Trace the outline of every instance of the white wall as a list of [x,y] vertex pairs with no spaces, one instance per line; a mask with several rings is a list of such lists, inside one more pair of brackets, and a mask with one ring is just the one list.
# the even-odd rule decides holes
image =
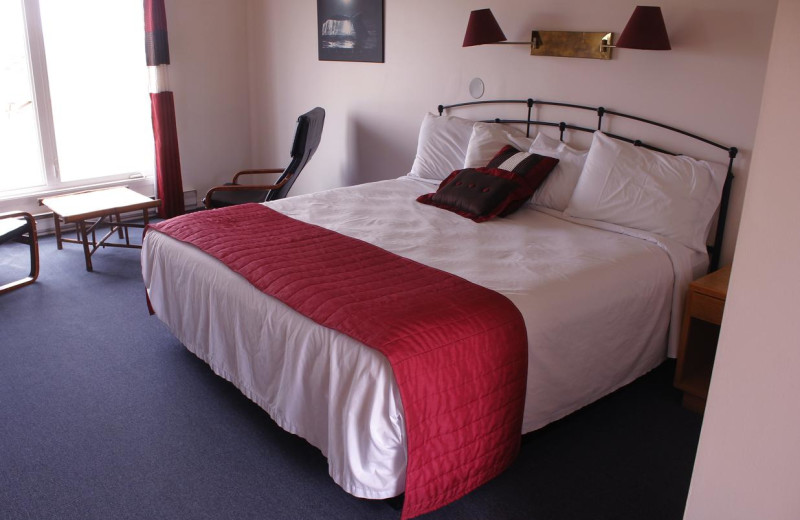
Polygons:
[[171,61],[170,82],[174,94],[184,190],[196,189],[199,200],[211,186],[230,180],[234,172],[248,167],[251,159],[250,137],[249,50],[247,36],[247,0],[166,0]]
[[800,120],[800,102],[797,96],[800,74],[800,1],[780,0],[748,189],[741,220],[741,228],[710,391],[685,517],[691,520],[719,519],[734,520],[744,519],[797,520],[800,516],[800,386],[800,242],[797,226],[800,221],[800,205],[796,202],[800,187],[796,151],[800,136],[797,125]]
[[[761,96],[776,0],[667,0],[661,3],[673,47],[670,52],[616,50],[614,60],[606,61],[530,56],[525,46],[460,47],[470,10],[487,6],[475,0],[386,0],[386,64],[323,62],[317,60],[316,1],[248,0],[253,166],[284,166],[296,116],[318,104],[328,111],[321,147],[293,189],[294,194],[404,175],[413,161],[418,128],[424,113],[443,103],[469,100],[467,85],[473,76],[484,78],[487,98],[535,98],[598,105],[633,113],[690,130],[742,149],[737,169],[728,223],[724,261],[730,261],[736,236]],[[490,6],[510,41],[530,38],[530,30],[622,30],[636,3],[629,0],[575,0],[568,2],[556,0],[496,0]],[[708,156],[725,163],[725,153]]]

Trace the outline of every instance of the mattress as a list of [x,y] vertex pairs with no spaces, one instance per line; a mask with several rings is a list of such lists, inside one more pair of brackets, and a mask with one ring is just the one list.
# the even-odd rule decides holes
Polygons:
[[[269,203],[270,207],[292,217],[370,242],[394,253],[459,276],[506,295],[523,314],[528,334],[529,358],[523,433],[537,429],[590,403],[637,378],[659,364],[676,346],[683,294],[689,281],[703,270],[706,259],[679,244],[643,232],[597,222],[565,218],[562,214],[540,208],[526,207],[507,218],[477,224],[452,213],[415,202],[417,196],[435,190],[435,185],[414,178],[403,178],[299,196]],[[266,411],[283,428],[306,439],[328,457],[330,476],[347,492],[363,498],[387,498],[403,492],[406,460],[402,403],[388,362],[381,354],[340,333],[318,325],[255,288],[218,261],[190,246],[151,230],[144,239],[142,255],[143,276],[154,311],[184,345]]]

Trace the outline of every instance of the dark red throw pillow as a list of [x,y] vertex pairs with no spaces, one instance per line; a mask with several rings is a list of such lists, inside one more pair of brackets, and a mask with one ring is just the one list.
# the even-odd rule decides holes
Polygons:
[[529,199],[557,164],[559,159],[522,152],[509,145],[500,150],[486,167],[456,170],[441,183],[436,193],[422,195],[416,201],[451,211],[477,222],[483,222],[497,216],[505,217],[520,208],[525,201]]
[[441,183],[437,192],[420,196],[416,201],[451,211],[477,222],[483,222],[497,216],[504,216],[518,209],[524,201],[531,197],[534,191],[523,177],[513,172],[494,168],[470,168],[455,171]]

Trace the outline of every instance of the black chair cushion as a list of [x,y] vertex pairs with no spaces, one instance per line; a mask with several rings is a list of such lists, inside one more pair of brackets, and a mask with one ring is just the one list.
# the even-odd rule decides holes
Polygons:
[[267,196],[268,191],[260,190],[243,190],[241,191],[218,191],[213,194],[213,199],[212,203],[215,208],[254,202],[255,203],[261,203],[265,201]]

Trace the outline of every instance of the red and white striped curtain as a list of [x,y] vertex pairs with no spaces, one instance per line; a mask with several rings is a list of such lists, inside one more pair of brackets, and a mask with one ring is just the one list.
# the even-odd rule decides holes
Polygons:
[[155,145],[157,193],[162,202],[159,208],[159,217],[168,218],[184,213],[184,201],[173,93],[170,91],[167,70],[170,62],[166,16],[164,0],[144,0],[146,59],[150,75],[150,94]]

